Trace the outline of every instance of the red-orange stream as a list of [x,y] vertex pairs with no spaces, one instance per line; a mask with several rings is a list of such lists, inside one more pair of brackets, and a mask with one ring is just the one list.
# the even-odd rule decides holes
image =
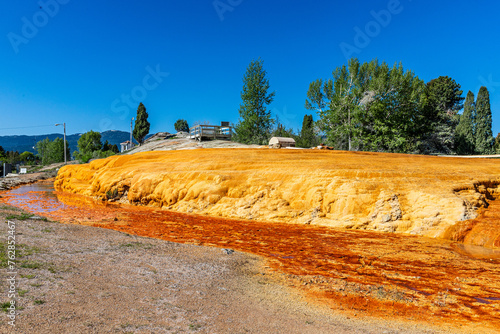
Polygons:
[[[500,330],[500,251],[466,247],[462,244],[408,235],[336,229],[316,226],[285,224],[219,218],[179,213],[156,208],[104,203],[83,196],[53,191],[50,183],[43,182],[2,193],[2,201],[29,211],[61,222],[83,224],[116,230],[132,234],[178,242],[229,248],[266,257],[275,277],[279,278],[289,285],[302,286],[314,300],[324,302],[334,309],[381,317],[398,317],[417,321],[422,320],[459,325],[472,322]],[[471,256],[475,252],[481,253],[480,258]]]

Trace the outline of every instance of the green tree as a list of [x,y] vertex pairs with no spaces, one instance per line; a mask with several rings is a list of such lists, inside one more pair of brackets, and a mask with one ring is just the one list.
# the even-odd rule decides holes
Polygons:
[[7,151],[6,154],[6,161],[11,164],[14,164],[19,162],[20,160],[20,155],[18,151]]
[[426,132],[425,122],[423,93],[425,89],[425,83],[412,72],[403,68],[402,64],[394,64],[391,69],[386,63],[371,62],[368,66],[368,90],[364,92],[363,97],[360,102],[364,114],[360,119],[358,126],[360,130],[360,149],[372,151],[378,151],[412,153],[417,153],[421,136]]
[[321,78],[310,83],[307,94],[307,98],[305,104],[305,108],[308,110],[315,111],[319,113],[323,112],[328,106],[331,96],[330,96],[333,91],[333,80],[329,79],[324,81]]
[[113,153],[114,154],[119,153],[119,150],[116,144],[112,145],[106,140],[102,147],[101,151],[104,152],[108,152],[108,151]]
[[493,150],[495,154],[500,154],[500,133],[498,133],[495,139],[494,146],[493,145]]
[[312,115],[308,115],[306,114],[303,119],[302,128],[300,133],[300,137],[298,141],[297,146],[307,148],[314,146],[317,146],[318,142],[314,130],[314,123]]
[[179,119],[175,122],[174,127],[177,132],[189,132],[189,128],[188,123],[186,120],[182,119]]
[[476,102],[476,115],[475,138],[475,147],[476,151],[480,154],[490,154],[493,152],[493,148],[494,140],[492,132],[492,117],[490,104],[489,93],[486,87],[482,86],[479,91]]
[[85,133],[81,135],[77,143],[78,149],[78,153],[74,154],[76,158],[82,162],[88,162],[92,158],[95,151],[100,151],[103,146],[101,139],[101,134],[98,132],[90,131]]
[[448,76],[441,76],[427,83],[427,90],[426,94],[427,104],[427,120],[430,130],[423,140],[422,149],[423,153],[444,153],[449,154],[453,152],[455,144],[455,134],[458,123],[458,112],[462,107],[463,100],[461,86]]
[[101,138],[101,134],[99,132],[95,132],[91,130],[90,131],[85,133],[81,135],[77,143],[78,149],[81,154],[85,154],[94,152],[95,151],[101,150],[102,146]]
[[325,80],[316,80],[310,84],[305,105],[307,109],[317,111],[319,116],[318,127],[325,136],[328,144],[338,149],[401,152],[415,152],[418,147],[419,139],[425,131],[422,94],[426,88],[424,82],[415,76],[413,72],[404,70],[402,64],[395,64],[391,69],[385,62],[380,64],[377,60],[362,64],[356,59],[350,59],[347,66],[338,67],[333,73],[333,79]]
[[[49,163],[64,162],[64,141],[63,139],[58,137],[53,140],[49,145],[49,150],[48,155],[51,162]],[[69,146],[66,140],[66,145],[67,155],[69,158]]]
[[144,141],[144,138],[148,135],[150,128],[150,124],[148,121],[148,114],[145,107],[142,102],[138,105],[137,114],[135,124],[133,131],[133,136],[141,146]]
[[[328,139],[334,147],[342,149],[353,150],[353,141],[356,142],[359,137],[359,123],[363,109],[361,101],[364,93],[367,90],[366,83],[368,64],[361,65],[358,59],[350,59],[347,66],[338,67],[333,73],[333,84],[331,92],[326,91],[326,96],[329,97],[329,109],[320,113],[321,120],[320,125],[326,133]],[[327,80],[327,87],[330,87]]]
[[35,155],[32,152],[26,151],[22,153],[21,153],[19,157],[22,163],[25,164],[32,164],[34,163],[36,159]]
[[49,148],[50,140],[48,137],[44,139],[40,141],[39,141],[35,144],[35,148],[37,152],[38,157],[40,158],[43,165],[46,165],[48,161],[49,157]]
[[263,67],[263,62],[260,58],[257,60],[253,60],[249,65],[243,79],[243,89],[241,93],[242,103],[239,109],[240,120],[235,127],[235,139],[240,142],[250,144],[266,144],[271,133],[273,122],[271,116],[271,112],[267,110],[266,106],[270,104],[274,100],[275,92],[268,93],[270,86],[269,81],[266,77],[266,72]]
[[[36,143],[35,148],[36,148],[38,157],[40,158],[43,165],[47,165],[53,163],[64,162],[64,142],[62,138],[57,138],[52,141],[48,137],[43,140]],[[69,156],[69,145],[66,140],[66,148],[67,156]]]
[[475,120],[476,115],[475,108],[474,95],[470,90],[466,96],[463,113],[459,117],[459,122],[456,128],[456,142],[455,146],[457,154],[475,154],[475,134],[474,136]]

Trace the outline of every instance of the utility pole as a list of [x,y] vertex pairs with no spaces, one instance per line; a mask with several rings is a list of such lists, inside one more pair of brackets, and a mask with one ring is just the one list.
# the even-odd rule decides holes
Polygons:
[[133,124],[134,116],[131,120],[130,131],[130,148],[128,149],[132,149],[133,145],[132,138]]
[[64,131],[64,137],[63,141],[64,147],[64,161],[66,165],[67,161],[66,146],[66,128],[65,123],[60,124],[60,123],[54,125],[56,126],[63,125]]

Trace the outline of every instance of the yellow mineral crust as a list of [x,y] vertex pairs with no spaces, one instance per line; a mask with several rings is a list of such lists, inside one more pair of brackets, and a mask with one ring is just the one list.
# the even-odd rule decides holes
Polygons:
[[497,197],[500,183],[500,161],[492,159],[473,159],[378,153],[308,150],[234,149],[199,149],[193,150],[148,152],[110,157],[82,165],[68,165],[60,169],[55,182],[55,189],[95,197],[99,199],[160,207],[176,211],[227,217],[293,223],[311,224],[392,232],[402,232],[433,237],[443,237],[446,230],[458,222],[475,217],[477,208],[488,206],[488,202]]

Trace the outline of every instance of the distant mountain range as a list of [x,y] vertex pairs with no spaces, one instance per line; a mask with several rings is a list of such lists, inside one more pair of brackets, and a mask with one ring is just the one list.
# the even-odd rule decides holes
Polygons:
[[[23,135],[0,136],[0,144],[4,149],[6,151],[17,151],[20,153],[27,151],[37,153],[34,147],[38,141],[48,138],[52,141],[56,138],[63,138],[63,134],[58,133],[54,134],[36,135],[29,136]],[[103,144],[107,140],[111,145],[116,144],[120,150],[120,143],[130,139],[130,134],[131,133],[117,130],[110,130],[101,133],[101,140]],[[73,134],[65,136],[70,148],[71,153],[77,150],[77,144],[78,140],[82,134]]]

